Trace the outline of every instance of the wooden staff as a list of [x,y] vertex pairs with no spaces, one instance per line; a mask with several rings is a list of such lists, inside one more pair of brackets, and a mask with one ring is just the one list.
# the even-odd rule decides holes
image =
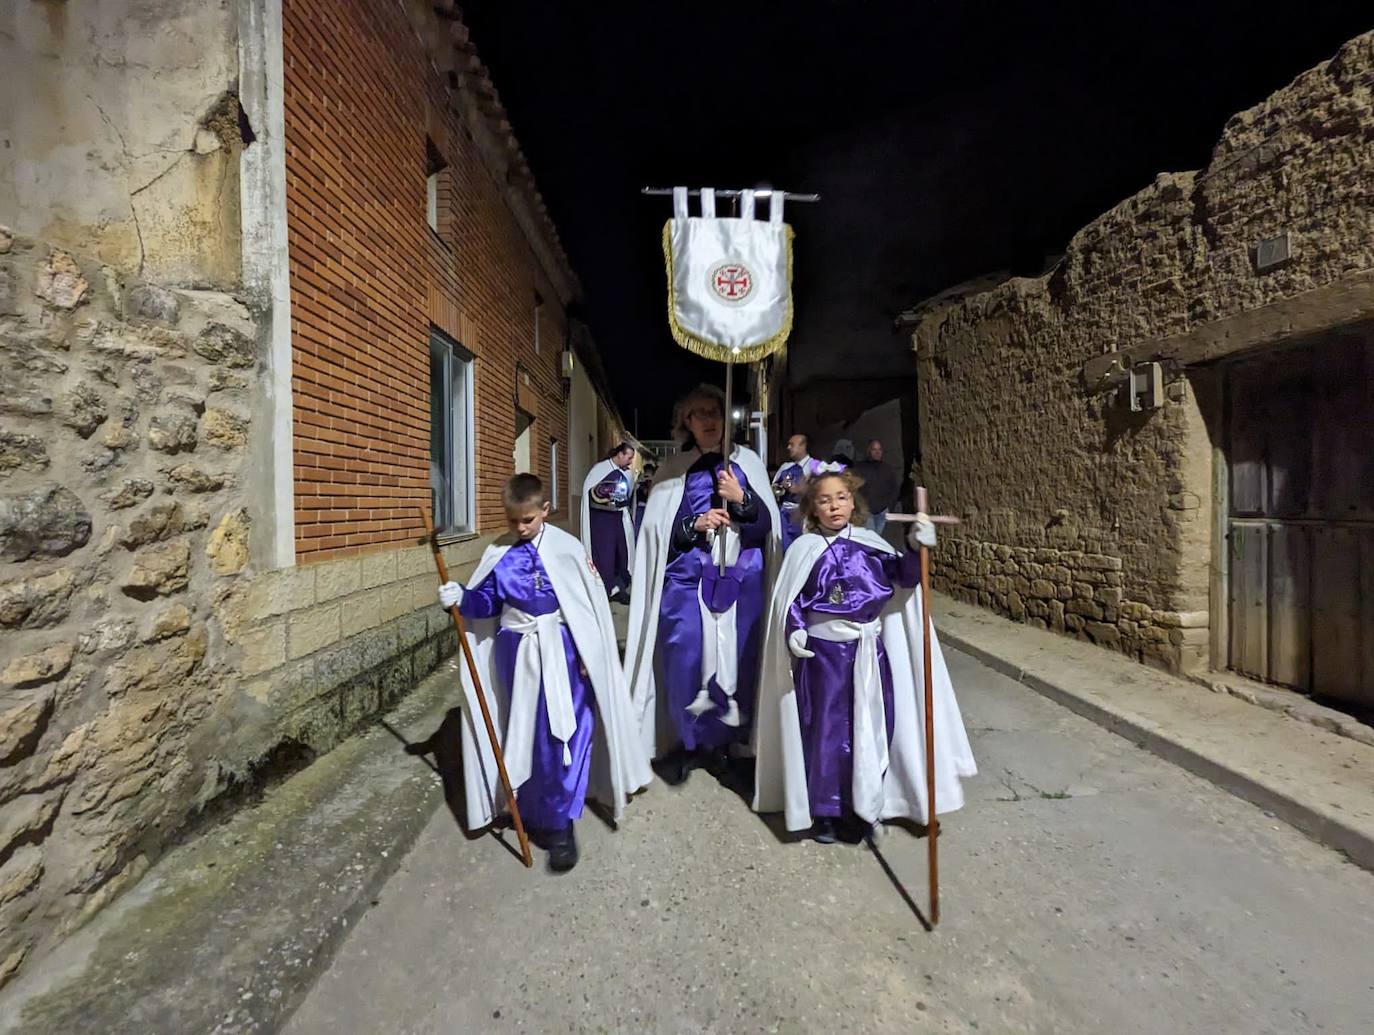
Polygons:
[[[457,631],[459,643],[472,681],[497,766],[500,779],[519,842],[524,866],[533,867],[533,859],[527,836],[506,767],[503,752],[495,729],[485,694],[466,635],[465,625],[459,607],[456,605],[448,609]],[[441,586],[450,581],[448,573],[428,510],[420,509]]]
[[[932,927],[939,923],[938,869],[938,823],[936,819],[936,787],[931,620],[930,564],[929,549],[922,543],[920,550],[922,628],[923,655],[926,765],[928,820],[927,826],[930,923]],[[923,486],[915,488],[915,504],[918,513],[928,514],[928,492]],[[959,519],[948,517],[931,517],[932,522],[939,524],[957,524]],[[898,520],[916,521],[915,515],[896,515]]]

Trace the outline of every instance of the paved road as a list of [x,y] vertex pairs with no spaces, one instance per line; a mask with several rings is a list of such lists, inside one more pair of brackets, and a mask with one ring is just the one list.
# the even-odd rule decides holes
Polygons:
[[[580,826],[584,861],[570,876],[526,872],[489,838],[466,841],[446,810],[439,813],[288,1026],[292,1035],[487,1032],[813,1032],[1273,1033],[1374,1031],[1374,877],[1262,813],[1064,710],[965,656],[950,652],[950,664],[981,770],[942,838],[943,922],[926,934],[873,853],[862,847],[783,842],[731,793],[701,772],[680,790],[655,783],[614,834],[590,815]],[[925,894],[924,842],[898,830],[879,841],[887,863],[919,903]]]

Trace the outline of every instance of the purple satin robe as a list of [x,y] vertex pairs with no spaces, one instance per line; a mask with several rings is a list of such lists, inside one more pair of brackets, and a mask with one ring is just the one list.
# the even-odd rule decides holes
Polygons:
[[782,520],[781,539],[784,552],[803,532],[801,515],[799,506],[807,478],[815,475],[819,469],[819,462],[809,457],[803,462],[791,461],[781,466],[774,477],[774,483],[782,486],[786,490],[779,505]]
[[[671,549],[665,572],[656,649],[658,685],[675,728],[686,750],[709,749],[748,739],[761,644],[766,544],[771,530],[771,519],[767,508],[759,500],[755,520],[736,525],[742,542],[739,560],[721,579],[704,534],[699,534],[691,548],[681,551]],[[713,613],[723,613],[735,600],[738,662],[736,699],[745,721],[738,727],[725,726],[720,720],[729,700],[713,678],[707,687],[716,708],[698,717],[686,711],[700,690],[703,634],[698,586]],[[722,462],[721,454],[707,454],[688,471],[682,501],[674,521],[723,505],[714,487]],[[738,465],[731,465],[741,484],[749,489],[745,475]]]
[[632,504],[629,476],[623,470],[617,469],[610,472],[592,488],[589,515],[592,559],[600,575],[609,595],[630,586],[628,548],[625,536],[623,510]]
[[[817,817],[841,817],[852,813],[854,670],[859,641],[838,642],[809,637],[807,647],[816,657],[794,662],[796,692],[811,814]],[[912,588],[919,580],[919,554],[889,554],[869,548],[844,537],[836,537],[816,561],[802,591],[792,603],[787,614],[787,632],[836,619],[866,623],[877,618],[893,595],[894,584]],[[889,745],[893,735],[893,681],[887,655],[879,639],[878,656]],[[839,585],[844,600],[832,603],[832,593]]]
[[[563,647],[569,674],[576,729],[567,745],[572,757],[571,765],[563,765],[563,746],[549,731],[547,708],[541,686],[533,738],[533,754],[530,777],[515,790],[522,819],[529,828],[558,831],[581,816],[586,795],[596,722],[595,692],[582,672],[580,661],[567,625],[562,627]],[[470,619],[498,617],[506,605],[536,616],[559,610],[559,601],[532,541],[514,545],[476,589],[465,591],[460,610]],[[496,632],[495,665],[508,701],[512,691],[517,651],[524,634],[501,628]]]

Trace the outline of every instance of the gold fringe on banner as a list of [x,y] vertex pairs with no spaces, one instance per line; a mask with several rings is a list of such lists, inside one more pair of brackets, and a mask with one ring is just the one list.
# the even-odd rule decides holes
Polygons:
[[777,334],[763,342],[734,351],[728,347],[703,340],[681,326],[676,318],[674,277],[670,219],[664,226],[662,237],[668,285],[667,296],[667,310],[669,327],[674,340],[682,347],[700,356],[722,362],[733,361],[743,363],[756,362],[778,351],[787,341],[793,325],[793,302],[791,290],[793,267],[793,229],[784,223],[787,255],[787,305],[784,321]]

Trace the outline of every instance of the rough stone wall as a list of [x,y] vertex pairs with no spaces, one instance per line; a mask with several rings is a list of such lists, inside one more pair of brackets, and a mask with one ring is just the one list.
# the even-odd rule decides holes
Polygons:
[[[936,567],[936,586],[1024,621],[1080,635],[1170,668],[1202,666],[1207,658],[1210,618],[1208,565],[1211,551],[1211,432],[1220,418],[1213,375],[1207,368],[1171,370],[1163,408],[1134,415],[1111,394],[1085,385],[1080,370],[1092,357],[1202,328],[1224,319],[1335,284],[1374,268],[1374,33],[1351,40],[1334,58],[1227,123],[1206,171],[1163,175],[1076,234],[1059,266],[1039,279],[1012,279],[991,290],[917,307],[913,339],[918,361],[922,460],[918,478],[932,489],[934,508],[962,515],[965,524],[944,536]],[[1258,274],[1252,252],[1259,241],[1287,231],[1292,237],[1292,262]]]
[[[168,290],[0,228],[0,571],[0,985],[139,878],[156,856],[197,821],[241,800],[261,783],[322,753],[405,693],[456,647],[450,619],[434,605],[434,564],[427,547],[414,546],[298,568],[258,571],[251,560],[253,394],[264,367],[252,314],[227,294]],[[470,569],[487,540],[449,547],[446,557],[458,577]]]
[[178,292],[124,277],[113,268],[0,230],[0,424],[0,884],[0,983],[37,944],[81,922],[142,870],[142,854],[162,843],[215,785],[192,746],[228,684],[229,656],[214,611],[217,600],[246,567],[251,520],[242,486],[251,413],[249,398],[259,361],[252,316],[230,297],[216,293]]
[[239,280],[239,154],[243,146],[237,95],[236,4],[227,0],[122,0],[118,4],[16,1],[0,6],[0,63],[8,84],[0,93],[0,220],[23,236],[48,241],[158,283],[190,287],[232,288]]

